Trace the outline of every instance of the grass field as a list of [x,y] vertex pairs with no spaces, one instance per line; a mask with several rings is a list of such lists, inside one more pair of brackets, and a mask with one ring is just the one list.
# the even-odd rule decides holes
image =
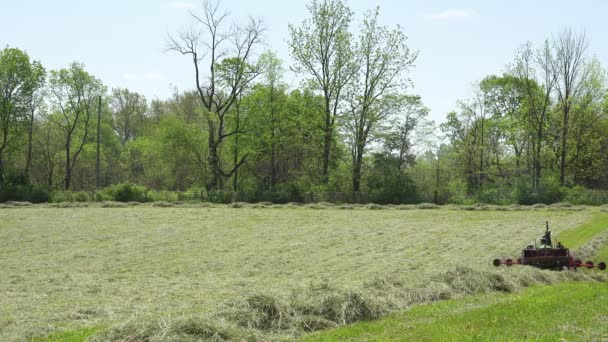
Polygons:
[[[143,322],[162,322],[173,318],[209,314],[225,308],[227,302],[253,298],[260,293],[281,298],[300,292],[326,288],[357,291],[376,279],[397,276],[411,288],[423,286],[439,273],[449,271],[460,265],[490,272],[490,260],[496,257],[516,256],[520,248],[541,236],[546,219],[550,221],[552,230],[559,234],[591,220],[598,215],[598,209],[560,210],[469,211],[444,209],[428,210],[372,210],[361,208],[354,210],[291,208],[162,208],[140,207],[116,208],[49,208],[37,206],[0,209],[0,294],[0,340],[20,340],[73,330],[86,335],[127,321],[144,330],[148,329]],[[292,336],[300,333],[279,326],[283,335]],[[221,337],[216,326],[212,336]],[[265,322],[255,318],[257,328]],[[346,294],[351,303],[358,299]],[[331,327],[331,322],[316,322]],[[503,269],[491,272],[513,272]]]
[[608,341],[608,294],[604,283],[560,283],[550,286],[535,286],[517,294],[494,293],[472,296],[457,300],[451,300],[417,306],[408,311],[393,315],[378,321],[360,323],[304,337],[302,341],[387,341],[520,341],[528,340],[539,341]]

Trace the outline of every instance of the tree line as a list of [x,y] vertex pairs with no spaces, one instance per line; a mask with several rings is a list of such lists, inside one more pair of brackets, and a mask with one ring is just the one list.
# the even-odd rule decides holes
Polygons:
[[408,78],[418,56],[408,45],[404,29],[382,25],[378,6],[364,14],[361,23],[354,23],[354,14],[345,0],[314,0],[308,4],[309,16],[303,22],[289,25],[289,46],[294,65],[288,66],[303,79],[298,87],[290,87],[284,80],[286,67],[274,51],[265,51],[263,43],[265,28],[262,19],[252,18],[237,26],[219,3],[207,2],[191,14],[191,27],[167,37],[167,53],[181,54],[191,66],[194,80],[192,90],[176,91],[169,99],[151,99],[125,88],[108,89],[100,80],[86,71],[85,65],[75,62],[63,69],[48,71],[24,51],[10,46],[0,50],[0,181],[4,200],[18,198],[21,192],[87,191],[126,182],[160,190],[245,194],[251,200],[299,201],[308,192],[341,192],[371,195],[364,198],[386,203],[421,202],[456,202],[529,203],[563,201],[608,201],[599,190],[608,188],[608,100],[605,73],[598,60],[590,55],[586,35],[565,28],[538,48],[526,42],[500,75],[489,75],[476,84],[472,98],[461,101],[439,126],[428,119],[428,111],[419,95],[411,94],[412,81]]

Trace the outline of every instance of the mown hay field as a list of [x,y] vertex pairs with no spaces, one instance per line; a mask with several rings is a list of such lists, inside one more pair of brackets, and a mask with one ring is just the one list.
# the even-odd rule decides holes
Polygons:
[[425,283],[435,274],[462,265],[489,271],[493,257],[516,256],[519,249],[541,235],[547,219],[556,234],[589,221],[599,210],[591,208],[572,210],[551,210],[547,209],[502,211],[490,210],[411,209],[355,210],[296,208],[251,208],[205,207],[54,208],[33,206],[0,209],[0,340],[22,340],[56,331],[109,326],[135,320],[155,320],[214,311],[229,300],[260,293],[287,294],[309,286],[355,289],[376,278],[397,275],[414,287]]

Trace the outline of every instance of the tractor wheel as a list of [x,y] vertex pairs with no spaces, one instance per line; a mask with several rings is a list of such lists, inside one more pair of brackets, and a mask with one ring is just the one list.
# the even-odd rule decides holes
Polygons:
[[575,267],[580,267],[582,263],[583,262],[579,259],[576,259],[574,262]]
[[586,266],[588,269],[592,269],[594,267],[594,263],[592,261],[588,261],[586,262]]
[[507,266],[511,266],[513,264],[513,260],[511,259],[507,259],[506,262]]
[[493,261],[493,265],[496,267],[500,266],[501,264],[501,263],[500,259],[494,259]]
[[606,263],[602,262],[601,261],[598,265],[598,269],[601,270],[605,270],[606,268]]

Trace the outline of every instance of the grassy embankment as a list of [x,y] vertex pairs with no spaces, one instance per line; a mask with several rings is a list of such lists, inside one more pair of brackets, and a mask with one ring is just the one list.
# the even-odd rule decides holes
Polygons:
[[[608,295],[606,283],[596,283],[567,282],[549,286],[535,286],[516,294],[490,293],[430,304],[416,306],[409,310],[375,321],[358,323],[305,337],[302,341],[384,340],[423,341],[448,341],[457,340],[492,341],[541,340],[546,341],[567,340],[608,340],[608,316],[605,311],[608,306]],[[594,248],[595,261],[608,261],[608,244],[605,243],[608,232],[608,213],[595,215],[592,220],[573,229],[565,230],[556,239],[575,250],[589,244]],[[601,241],[601,245],[594,244],[594,239]],[[579,272],[599,272],[597,271],[579,270]]]
[[409,310],[378,321],[360,323],[308,336],[302,341],[338,341],[353,340],[384,341],[388,340],[415,341],[521,341],[525,340],[546,341],[599,341],[608,339],[608,315],[606,311],[608,304],[608,294],[605,283],[592,283],[566,282],[549,286],[535,286],[515,294],[493,293],[480,295],[416,306]]

